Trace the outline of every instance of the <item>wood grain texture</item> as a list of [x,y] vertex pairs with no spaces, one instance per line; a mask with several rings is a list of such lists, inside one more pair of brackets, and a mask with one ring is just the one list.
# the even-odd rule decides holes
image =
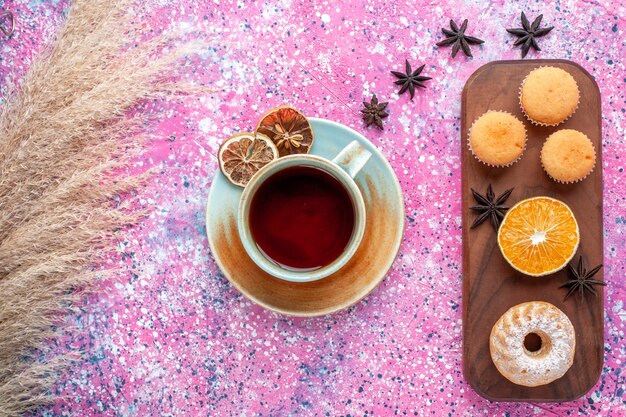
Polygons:
[[[469,209],[474,203],[470,187],[484,194],[490,182],[497,196],[510,187],[515,187],[507,203],[508,207],[525,198],[543,195],[560,199],[571,207],[579,224],[581,239],[575,259],[581,254],[589,266],[600,264],[603,256],[602,213],[602,148],[600,92],[593,78],[581,67],[573,62],[561,60],[494,61],[480,68],[468,79],[462,95],[461,132],[462,151],[463,255],[463,368],[465,377],[475,391],[485,398],[496,401],[525,401],[548,402],[573,400],[585,394],[598,380],[603,364],[603,314],[604,292],[602,287],[598,288],[598,297],[587,296],[583,303],[577,295],[563,302],[567,290],[557,288],[569,277],[566,269],[545,277],[535,278],[526,276],[514,270],[504,259],[497,245],[495,231],[488,221],[470,231],[470,226],[476,215]],[[493,325],[503,313],[516,304],[533,300],[548,301],[560,309],[572,320],[576,333],[576,349],[573,366],[562,378],[544,386],[531,388],[515,385],[500,374],[491,360],[489,349],[489,336]],[[525,119],[519,105],[519,86],[526,75],[533,69],[543,65],[557,66],[568,71],[577,82],[581,93],[580,107],[569,120],[557,127],[537,127]],[[467,132],[473,121],[488,110],[505,110],[525,121],[528,135],[527,148],[520,161],[507,168],[491,168],[474,159],[467,146]],[[578,184],[562,185],[550,180],[540,164],[540,152],[544,141],[551,133],[564,128],[579,129],[592,140],[596,149],[597,159],[595,168],[590,176]],[[602,269],[595,277],[603,280]]]

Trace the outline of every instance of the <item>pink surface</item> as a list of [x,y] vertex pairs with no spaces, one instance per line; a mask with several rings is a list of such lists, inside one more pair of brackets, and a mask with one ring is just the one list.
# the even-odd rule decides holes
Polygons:
[[[66,320],[79,328],[59,341],[59,349],[84,349],[86,359],[71,370],[56,390],[67,398],[38,414],[47,416],[188,415],[350,415],[519,416],[536,415],[626,415],[623,364],[626,359],[624,336],[626,290],[624,286],[626,211],[624,182],[626,83],[625,6],[618,1],[519,2],[513,7],[505,3],[455,0],[435,6],[430,2],[351,2],[243,1],[179,2],[162,0],[134,9],[149,31],[178,26],[210,36],[213,42],[181,70],[183,81],[204,83],[214,88],[215,93],[147,106],[161,121],[147,128],[159,137],[138,168],[159,167],[141,199],[151,216],[129,233],[123,248],[125,273],[104,285],[101,295],[90,298],[81,313]],[[564,404],[492,403],[479,397],[466,383],[461,372],[462,341],[461,307],[460,94],[465,81],[479,66],[494,60],[520,58],[506,27],[518,27],[522,9],[532,18],[543,11],[545,24],[556,28],[539,42],[543,51],[530,53],[528,58],[566,58],[580,63],[596,78],[603,96],[604,207],[606,303],[605,364],[601,379],[584,398]],[[234,132],[252,129],[261,112],[284,103],[295,105],[307,115],[339,121],[361,132],[387,156],[398,176],[405,196],[407,227],[400,254],[385,280],[368,298],[349,309],[320,319],[286,318],[256,306],[235,290],[219,271],[209,250],[204,228],[205,201],[217,167],[214,155],[220,143]],[[37,52],[50,41],[68,5],[67,1],[22,0],[3,4],[17,15],[17,29],[13,38],[2,42],[0,75],[4,92],[8,81],[22,76]],[[450,49],[435,47],[450,19],[471,19],[467,33],[485,40],[485,45],[471,47],[475,58],[450,57]],[[408,95],[397,96],[390,70],[402,70],[406,58],[416,67],[427,63],[422,75],[433,77],[411,102]],[[358,109],[373,93],[390,104],[384,132],[364,127]]]

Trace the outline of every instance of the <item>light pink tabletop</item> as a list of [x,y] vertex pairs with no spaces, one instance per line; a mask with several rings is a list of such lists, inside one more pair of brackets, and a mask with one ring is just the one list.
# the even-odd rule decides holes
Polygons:
[[[626,194],[625,176],[626,74],[626,10],[623,1],[491,2],[463,0],[437,1],[178,1],[156,0],[134,10],[147,32],[178,26],[211,39],[209,45],[179,69],[181,81],[202,83],[215,89],[214,93],[145,105],[158,120],[146,128],[159,137],[137,169],[159,168],[142,193],[142,204],[151,212],[147,219],[128,234],[121,263],[126,272],[103,285],[101,295],[90,297],[80,314],[66,318],[79,329],[64,335],[58,344],[61,350],[84,349],[86,359],[71,369],[56,389],[67,398],[38,414],[44,416],[197,416],[286,415],[355,416],[424,415],[441,416],[626,415],[624,374],[626,306],[625,272]],[[596,78],[602,94],[604,167],[604,207],[606,304],[604,370],[596,386],[580,400],[559,404],[492,403],[478,396],[462,378],[460,99],[464,83],[475,70],[489,61],[520,58],[520,51],[504,28],[519,27],[522,9],[532,19],[543,12],[544,24],[556,28],[540,41],[541,52],[531,51],[527,58],[565,58],[579,63]],[[221,142],[235,132],[253,129],[261,112],[281,104],[293,104],[307,115],[339,121],[363,134],[386,155],[401,182],[406,206],[406,234],[397,259],[382,284],[363,301],[344,311],[321,318],[293,319],[263,309],[242,296],[219,271],[208,246],[204,219],[206,200],[217,166],[215,154]],[[68,7],[68,0],[17,0],[2,3],[17,16],[16,34],[9,40],[2,39],[0,70],[2,89],[23,75],[38,52],[51,41]],[[472,46],[473,60],[436,46],[450,19],[470,19],[467,33],[485,40],[484,46]],[[425,63],[424,75],[434,78],[410,100],[408,94],[399,96],[390,70],[403,70],[405,58],[415,67]],[[390,104],[384,132],[364,126],[358,109],[374,93]]]

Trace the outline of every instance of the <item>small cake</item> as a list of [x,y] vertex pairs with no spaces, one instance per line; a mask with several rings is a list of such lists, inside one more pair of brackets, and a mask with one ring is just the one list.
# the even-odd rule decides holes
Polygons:
[[468,143],[470,150],[478,160],[488,165],[493,166],[502,167],[510,165],[518,160],[525,149],[526,143],[526,131],[523,122],[507,112],[499,111],[488,111],[475,120],[470,129]]
[[575,333],[572,323],[564,313],[552,304],[540,301],[534,301],[516,305],[503,314],[493,327],[490,336],[490,352],[492,360],[499,372],[506,378],[515,384],[530,387],[546,385],[563,376],[572,365],[575,351]]
[[541,156],[541,163],[548,175],[557,182],[566,183],[572,183],[580,181],[589,175],[594,169],[596,157],[595,149],[590,139],[584,134],[576,130],[570,129],[564,129],[556,132],[549,136],[542,147]]
[[520,104],[525,115],[532,123],[545,126],[555,126],[565,121],[574,113],[578,106],[580,94],[576,81],[567,71],[554,67],[540,67],[530,72],[522,83],[520,90]]

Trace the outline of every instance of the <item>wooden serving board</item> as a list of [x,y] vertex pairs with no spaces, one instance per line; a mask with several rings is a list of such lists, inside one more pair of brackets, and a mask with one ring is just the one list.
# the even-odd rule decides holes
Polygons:
[[[493,61],[479,69],[468,79],[462,94],[461,144],[462,148],[463,257],[463,369],[465,377],[475,391],[485,398],[496,401],[517,401],[556,402],[573,400],[583,395],[592,388],[599,378],[603,361],[603,287],[597,287],[598,297],[586,296],[583,303],[577,294],[563,301],[567,289],[558,288],[569,276],[567,268],[546,277],[532,278],[516,271],[505,261],[497,244],[497,234],[488,220],[474,229],[469,229],[476,215],[469,207],[475,205],[470,188],[484,194],[491,183],[496,197],[509,188],[515,187],[506,204],[508,208],[524,198],[543,195],[560,199],[570,206],[579,224],[581,240],[575,260],[582,254],[588,267],[593,267],[603,262],[601,107],[600,92],[593,78],[580,65],[564,60]],[[489,337],[493,325],[510,307],[526,301],[548,301],[567,314],[575,329],[576,347],[573,365],[563,377],[549,384],[538,387],[525,387],[514,384],[501,375],[492,362],[489,349]],[[527,121],[520,109],[518,95],[521,82],[531,70],[543,65],[556,66],[568,71],[578,83],[581,95],[580,107],[569,120],[557,127],[537,127]],[[477,161],[468,150],[467,139],[468,130],[474,120],[488,110],[503,110],[511,113],[525,122],[528,135],[527,149],[520,160],[508,168],[491,168]],[[540,151],[545,139],[557,129],[571,128],[584,132],[593,142],[598,156],[593,173],[580,183],[563,186],[551,180],[543,170],[540,161]],[[604,275],[601,269],[595,277],[602,280]]]

